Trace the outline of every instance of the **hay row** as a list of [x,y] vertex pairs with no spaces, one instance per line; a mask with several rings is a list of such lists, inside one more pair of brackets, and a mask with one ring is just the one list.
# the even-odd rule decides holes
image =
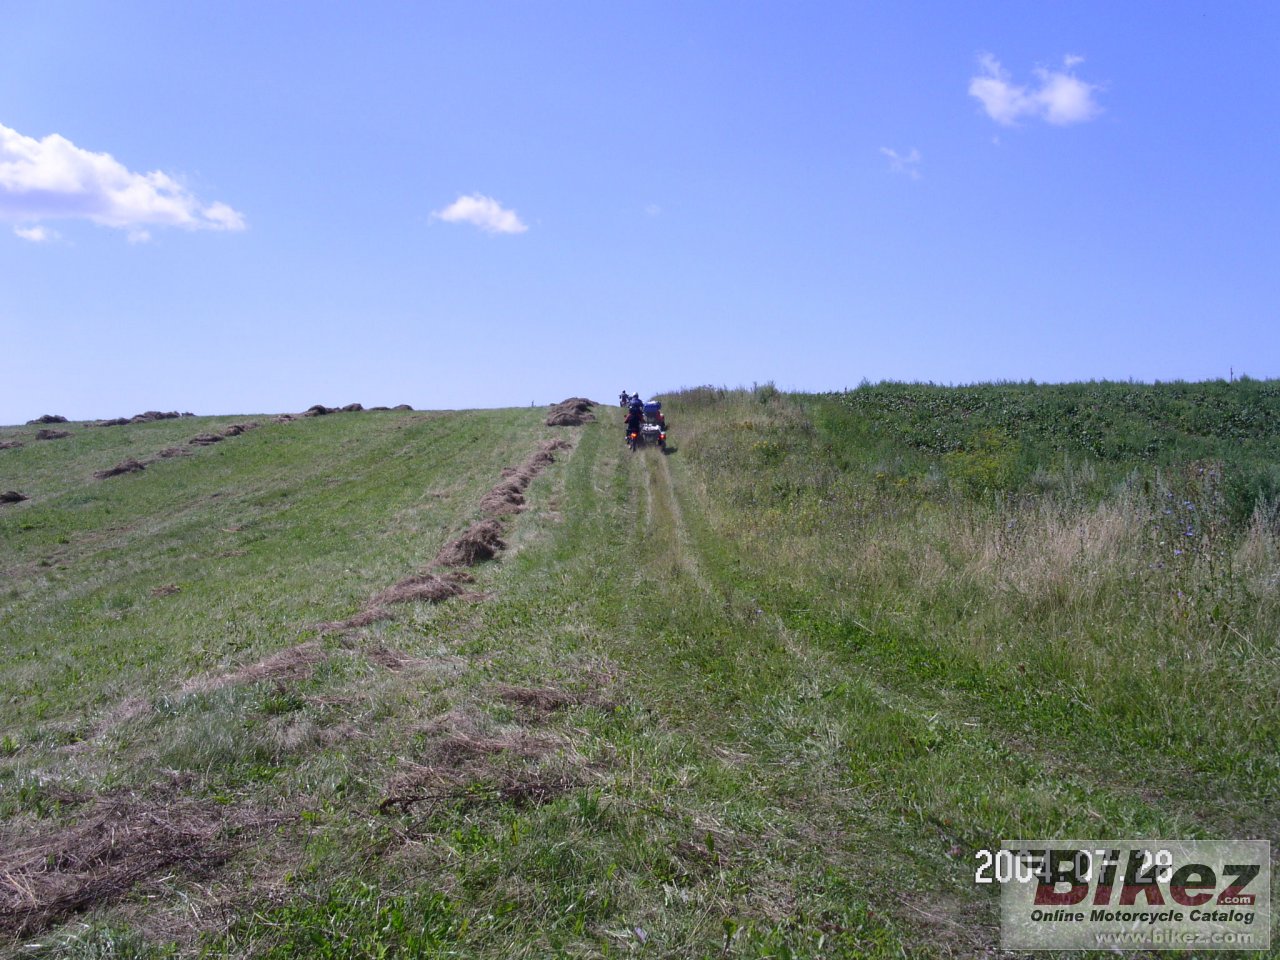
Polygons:
[[572,446],[566,441],[558,439],[543,442],[519,467],[503,469],[502,478],[481,500],[479,506],[485,517],[469,526],[461,535],[445,544],[424,571],[412,575],[372,596],[361,610],[347,619],[318,624],[318,629],[324,632],[337,632],[365,627],[394,617],[391,606],[409,602],[439,603],[454,597],[475,600],[483,596],[464,588],[474,579],[460,568],[475,566],[494,558],[506,547],[502,517],[518,512],[525,506],[524,491],[536,476],[555,460],[555,452]]
[[[124,460],[112,467],[94,472],[94,479],[101,480],[128,473],[141,472],[150,464],[166,459],[189,455],[189,451],[179,447],[171,447],[160,451],[153,457],[143,460],[139,460],[131,458]],[[259,426],[256,421],[232,424],[218,432],[199,434],[188,441],[189,445],[206,446],[221,442],[227,438],[240,435]]]

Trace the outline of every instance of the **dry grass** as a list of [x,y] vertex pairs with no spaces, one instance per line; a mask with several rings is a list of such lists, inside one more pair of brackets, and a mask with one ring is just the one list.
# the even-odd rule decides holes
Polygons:
[[462,584],[472,581],[472,577],[462,572],[452,572],[442,576],[431,573],[415,574],[382,591],[370,598],[364,609],[344,620],[320,623],[316,627],[321,633],[338,632],[365,627],[377,622],[393,619],[394,614],[390,607],[397,604],[413,602],[439,603],[454,597],[465,600],[479,600],[484,595],[463,589]]
[[437,555],[434,562],[438,565],[447,567],[460,566],[473,566],[493,558],[507,546],[502,538],[503,529],[501,523],[494,519],[488,519],[474,523],[459,537],[445,545]]
[[382,644],[377,644],[363,651],[364,655],[372,662],[392,671],[398,671],[426,665],[428,661],[421,658],[414,657],[401,651],[388,647]]
[[[427,724],[421,731],[426,741],[420,762],[402,762],[401,771],[389,784],[379,808],[382,812],[403,811],[416,804],[427,802],[459,802],[469,805],[509,801],[518,805],[542,803],[576,786],[581,781],[572,767],[553,772],[541,769],[536,762],[566,745],[555,737],[532,734],[520,727],[492,728],[478,712],[466,707],[456,707]],[[489,761],[502,756],[507,762],[495,767]]]
[[412,576],[377,594],[370,600],[369,607],[375,609],[393,604],[409,602],[423,602],[438,603],[455,596],[462,592],[459,582],[452,578],[443,577],[428,573]]
[[950,532],[946,542],[962,559],[964,575],[979,583],[994,585],[998,592],[1011,592],[1032,603],[1077,591],[1141,552],[1143,525],[1138,513],[1119,504],[1103,503],[1092,509],[1059,510],[1049,506],[1020,516],[1000,527],[989,522],[971,521]]
[[498,686],[495,691],[499,699],[516,706],[537,718],[543,719],[552,714],[572,707],[589,706],[609,711],[617,708],[616,702],[599,691],[569,691],[552,687],[523,687],[503,684]]
[[594,421],[596,417],[589,411],[595,406],[595,402],[585,398],[577,397],[571,397],[551,406],[550,411],[545,422],[547,426],[575,426]]
[[326,659],[328,654],[316,641],[309,641],[302,644],[279,651],[260,661],[219,676],[192,679],[183,685],[183,692],[208,692],[232,685],[256,682],[262,680],[296,681],[310,678],[314,665]]
[[438,761],[454,767],[460,767],[477,758],[499,754],[505,754],[526,759],[536,759],[549,753],[559,745],[559,741],[546,737],[533,735],[519,727],[491,730],[478,713],[467,708],[457,707],[429,723],[422,731],[427,740],[426,753]]
[[139,884],[177,871],[199,877],[233,856],[245,831],[257,830],[286,818],[269,817],[217,803],[182,796],[179,784],[168,784],[144,794],[122,793],[100,797],[89,811],[71,823],[32,834],[10,831],[0,833],[0,931],[22,937],[53,926],[80,911],[120,899]]
[[126,459],[112,467],[94,472],[94,478],[100,480],[127,473],[138,472],[145,469],[145,465],[141,462],[135,459]]
[[113,706],[98,720],[84,740],[68,745],[65,749],[69,752],[74,753],[83,751],[121,725],[152,712],[151,704],[147,700],[137,697],[130,697]]

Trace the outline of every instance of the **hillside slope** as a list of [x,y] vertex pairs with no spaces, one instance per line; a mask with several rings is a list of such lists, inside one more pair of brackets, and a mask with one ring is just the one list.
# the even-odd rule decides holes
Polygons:
[[[974,851],[1016,836],[1277,836],[1277,558],[1275,525],[1264,509],[1241,518],[1207,460],[1110,467],[1075,450],[1028,454],[1016,429],[986,421],[955,445],[921,452],[845,399],[701,390],[667,397],[674,450],[627,452],[615,410],[584,427],[545,428],[542,410],[352,414],[261,427],[136,472],[94,481],[93,472],[226,426],[228,419],[69,429],[73,436],[0,451],[0,483],[33,499],[0,507],[0,877],[0,931],[22,956],[597,956],[985,956],[996,950],[996,891],[973,885]],[[499,524],[497,556],[472,567],[439,565],[448,542],[484,520]],[[481,506],[486,494],[535,461],[517,512]],[[395,604],[393,617],[361,623],[357,616],[398,582],[427,599]],[[572,446],[538,458],[553,438]]]

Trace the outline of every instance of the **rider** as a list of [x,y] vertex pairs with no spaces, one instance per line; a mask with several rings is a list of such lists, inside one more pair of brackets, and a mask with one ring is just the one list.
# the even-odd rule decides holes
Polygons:
[[631,400],[626,418],[626,436],[628,437],[633,433],[639,433],[644,419],[643,406],[637,394]]

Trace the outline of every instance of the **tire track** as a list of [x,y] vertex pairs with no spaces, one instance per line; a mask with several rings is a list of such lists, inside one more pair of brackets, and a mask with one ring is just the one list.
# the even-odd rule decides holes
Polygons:
[[645,457],[645,486],[647,510],[647,533],[658,548],[657,560],[667,566],[671,575],[684,575],[693,581],[701,593],[710,598],[720,593],[705,575],[687,526],[674,487],[674,483],[667,455]]
[[[710,689],[724,692],[715,721],[699,711],[668,720],[686,729],[697,749],[731,764],[756,793],[775,807],[786,834],[769,839],[799,863],[818,854],[832,871],[868,873],[886,887],[892,878],[866,863],[867,852],[887,846],[921,864],[920,874],[935,877],[955,869],[948,853],[956,839],[930,836],[928,850],[916,850],[917,837],[904,837],[897,826],[899,800],[878,782],[849,782],[843,768],[857,734],[846,718],[819,707],[833,690],[867,685],[809,636],[790,628],[750,582],[742,582],[720,559],[714,533],[702,519],[705,505],[680,462],[673,466],[668,457],[646,455],[638,468],[625,468],[639,505],[633,531],[647,570],[669,606],[690,611],[688,634],[678,628],[670,646],[645,664],[659,676],[683,675],[676,696],[687,703],[702,700]],[[910,942],[915,946],[945,937],[956,946],[953,955],[980,956],[992,951],[990,905],[972,900],[962,884],[945,882],[930,892],[931,915],[911,903],[878,902],[876,908],[903,928],[932,932]],[[877,714],[921,716],[918,705],[892,699],[887,691],[872,689],[864,695]],[[738,839],[747,846],[765,841],[748,832]]]

